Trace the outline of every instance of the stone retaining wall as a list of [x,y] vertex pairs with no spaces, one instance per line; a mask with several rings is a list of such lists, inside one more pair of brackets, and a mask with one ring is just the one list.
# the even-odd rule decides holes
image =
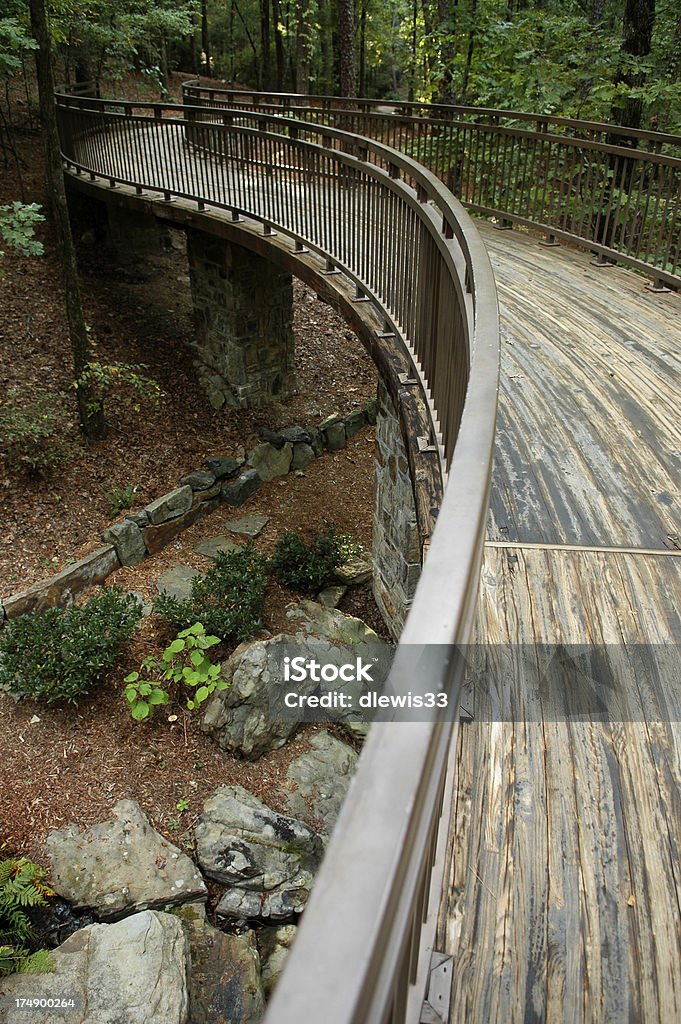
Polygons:
[[176,488],[108,527],[101,535],[104,545],[54,575],[0,601],[0,627],[5,621],[30,612],[42,612],[51,607],[71,604],[80,593],[92,586],[100,584],[121,566],[131,566],[158,552],[182,531],[213,511],[222,503],[234,506],[242,505],[266,481],[304,468],[325,449],[335,451],[344,447],[347,439],[368,423],[376,423],[377,403],[369,400],[362,410],[354,411],[346,417],[334,413],[316,427],[293,426],[280,431],[263,431],[264,440],[249,453],[238,458],[227,455],[206,459],[205,469],[187,474]]

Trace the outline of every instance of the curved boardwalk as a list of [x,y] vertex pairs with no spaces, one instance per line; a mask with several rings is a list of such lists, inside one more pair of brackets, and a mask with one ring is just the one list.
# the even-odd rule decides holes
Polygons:
[[[681,1019],[681,674],[679,667],[681,585],[678,382],[681,351],[681,296],[650,294],[641,278],[616,268],[596,269],[587,255],[563,248],[543,249],[534,238],[481,225],[497,278],[502,319],[502,374],[495,471],[477,630],[480,640],[492,645],[465,703],[475,718],[463,725],[454,758],[457,772],[450,838],[449,877],[442,904],[438,948],[454,954],[451,1021],[508,1024],[515,1022],[675,1022]],[[572,645],[589,645],[588,661]],[[603,693],[612,713],[600,715]]]

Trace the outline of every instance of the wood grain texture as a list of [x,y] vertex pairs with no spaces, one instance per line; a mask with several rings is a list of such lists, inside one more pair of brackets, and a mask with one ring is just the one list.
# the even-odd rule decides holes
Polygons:
[[652,295],[641,278],[617,268],[594,269],[587,255],[563,248],[543,249],[535,238],[516,232],[500,232],[481,222],[481,229],[492,259],[500,300],[502,327],[502,360],[495,471],[491,505],[490,539],[526,540],[556,543],[669,547],[679,544],[681,433],[679,422],[681,353],[681,295]]
[[[456,775],[445,888],[441,904],[438,948],[454,956],[451,1021],[457,1024],[607,1024],[676,1024],[681,1012],[681,559],[656,553],[677,547],[679,495],[678,371],[681,336],[680,297],[650,295],[636,276],[618,270],[592,271],[586,257],[563,249],[540,250],[533,239],[483,228],[495,265],[505,332],[498,440],[489,537],[506,545],[485,547],[477,641],[489,646],[484,672],[474,678],[463,702],[476,717],[462,725],[452,760]],[[540,661],[555,643],[617,653],[617,716],[604,720],[565,714],[564,700],[548,701]]]

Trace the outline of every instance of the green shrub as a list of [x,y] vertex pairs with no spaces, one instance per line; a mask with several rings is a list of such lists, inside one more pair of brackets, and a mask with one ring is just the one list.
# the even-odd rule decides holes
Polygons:
[[202,623],[207,632],[225,640],[234,638],[240,641],[251,639],[260,629],[267,584],[267,558],[257,550],[253,542],[249,541],[237,550],[226,553],[220,552],[215,556],[214,564],[204,576],[198,576],[193,579],[190,597],[185,601],[163,594],[154,599],[154,607],[157,613],[170,621],[175,627],[184,629],[197,622]]
[[33,930],[27,909],[46,905],[46,897],[54,895],[52,891],[43,881],[47,872],[27,859],[10,858],[0,862],[0,976],[18,972],[27,973],[45,973],[53,969],[48,950],[30,952],[26,945],[33,937]]
[[106,496],[110,506],[109,511],[109,518],[113,519],[122,511],[131,507],[135,499],[137,488],[133,485],[127,485],[122,488],[115,488],[108,492]]
[[79,697],[87,693],[105,669],[114,664],[122,646],[132,634],[141,616],[141,606],[135,597],[113,587],[104,589],[80,606],[50,609],[43,613],[32,613],[10,621],[0,635],[0,682],[13,694],[46,701],[76,703]]
[[0,454],[8,470],[35,476],[46,475],[73,459],[74,447],[67,439],[70,424],[61,398],[55,395],[41,394],[31,401],[22,404],[19,392],[15,389],[11,389],[4,400],[0,401]]
[[270,565],[274,575],[281,584],[304,593],[316,593],[327,585],[332,580],[334,571],[343,561],[340,539],[332,526],[326,525],[323,531],[313,538],[311,544],[307,544],[298,534],[290,531],[285,532],[277,543]]
[[187,708],[191,710],[203,703],[215,690],[225,690],[229,684],[220,677],[221,664],[212,664],[205,651],[221,642],[218,637],[207,635],[202,623],[195,623],[189,628],[180,632],[165,650],[159,663],[152,655],[143,661],[140,672],[132,672],[123,680],[127,684],[124,692],[134,720],[141,721],[151,716],[155,707],[170,703],[170,695],[161,684],[168,683],[175,686],[181,684],[194,689],[194,697],[187,699]]

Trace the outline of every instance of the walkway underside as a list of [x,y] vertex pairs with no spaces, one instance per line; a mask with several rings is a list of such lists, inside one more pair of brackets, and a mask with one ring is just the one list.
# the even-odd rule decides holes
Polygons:
[[454,954],[452,1022],[488,1024],[520,1022],[662,1022],[681,1021],[681,726],[679,492],[679,358],[681,351],[681,297],[646,292],[643,279],[615,268],[595,269],[585,253],[539,247],[535,238],[482,226],[496,273],[502,316],[502,376],[495,474],[477,634],[492,649],[476,653],[477,670],[464,703],[474,716],[459,732],[448,880],[443,897],[438,948]]

